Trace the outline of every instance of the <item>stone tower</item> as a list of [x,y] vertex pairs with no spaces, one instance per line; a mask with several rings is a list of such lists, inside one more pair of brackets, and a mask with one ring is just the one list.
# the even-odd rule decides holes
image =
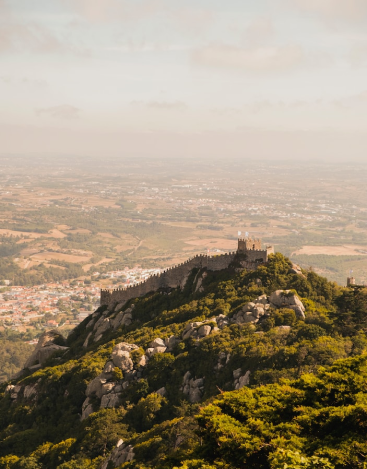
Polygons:
[[261,241],[262,240],[253,238],[253,239],[249,237],[249,238],[238,239],[238,252],[242,253],[246,253],[248,251],[255,251],[253,250],[261,251]]
[[348,277],[347,280],[347,287],[355,286],[356,284],[355,278],[353,277]]

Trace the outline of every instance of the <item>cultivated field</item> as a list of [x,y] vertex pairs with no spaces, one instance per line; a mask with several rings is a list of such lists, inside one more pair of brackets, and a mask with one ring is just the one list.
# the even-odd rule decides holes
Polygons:
[[238,231],[262,238],[264,244],[273,244],[276,250],[289,256],[304,267],[317,269],[328,277],[342,283],[351,269],[360,282],[367,281],[367,208],[364,204],[367,199],[367,166],[339,167],[308,163],[304,165],[271,164],[248,160],[227,162],[158,160],[78,159],[54,159],[51,165],[47,158],[39,158],[36,166],[27,158],[0,159],[0,259],[2,263],[0,281],[19,278],[24,284],[45,280],[78,277],[96,278],[93,274],[136,266],[165,268],[200,253],[236,250]]
[[345,256],[354,256],[367,255],[367,246],[346,245],[344,246],[304,246],[300,249],[291,254],[296,255],[302,254],[309,255],[322,255]]

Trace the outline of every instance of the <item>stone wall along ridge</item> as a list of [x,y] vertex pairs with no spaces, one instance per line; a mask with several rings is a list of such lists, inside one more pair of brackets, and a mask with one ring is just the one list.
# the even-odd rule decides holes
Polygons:
[[237,252],[232,252],[217,256],[197,255],[182,263],[169,268],[158,274],[151,276],[147,280],[136,285],[121,289],[107,290],[101,290],[101,305],[107,305],[113,302],[125,302],[133,298],[144,296],[152,291],[156,291],[162,288],[175,288],[179,287],[183,288],[191,271],[195,268],[205,268],[210,271],[218,271],[228,268],[235,258]]
[[161,274],[156,274],[139,284],[122,289],[108,290],[101,290],[101,305],[108,305],[113,302],[122,303],[134,298],[143,296],[151,292],[166,288],[171,288],[184,287],[191,271],[195,268],[205,268],[209,271],[217,271],[226,269],[234,260],[237,254],[244,255],[246,260],[240,260],[241,267],[251,270],[255,270],[257,266],[268,261],[268,255],[275,252],[273,246],[268,246],[264,249],[261,248],[261,239],[243,238],[245,239],[238,239],[238,251],[213,256],[203,255],[197,255],[180,264],[178,264],[165,270]]

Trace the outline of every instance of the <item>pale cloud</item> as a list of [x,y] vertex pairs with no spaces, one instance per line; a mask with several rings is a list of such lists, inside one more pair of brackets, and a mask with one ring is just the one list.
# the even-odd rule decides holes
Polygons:
[[194,33],[202,33],[207,27],[211,25],[214,19],[214,14],[211,10],[197,7],[198,8],[192,8],[184,7],[176,9],[170,8],[168,13],[170,18],[179,26],[183,29],[190,31]]
[[118,44],[111,47],[104,48],[104,50],[112,51],[129,52],[159,52],[186,51],[192,49],[189,46],[181,44],[167,43],[163,43],[144,41],[134,41],[130,40],[130,41],[118,43]]
[[362,92],[339,99],[333,101],[333,103],[336,107],[341,108],[345,110],[348,109],[352,109],[358,107],[362,107],[360,106],[366,107],[367,103],[367,90],[362,91]]
[[132,106],[141,107],[157,110],[170,111],[182,111],[187,109],[187,105],[183,102],[179,101],[172,102],[160,101],[152,101],[148,102],[138,101],[134,101],[130,103]]
[[257,72],[280,71],[291,69],[297,67],[304,59],[304,54],[303,49],[299,46],[294,45],[275,47],[277,46],[267,47],[258,47],[248,48],[222,44],[211,45],[194,50],[192,54],[192,60],[194,64],[204,66],[216,68],[229,69],[245,70]]
[[22,85],[37,88],[44,88],[48,86],[48,85],[47,81],[41,79],[25,77],[18,79],[15,78],[11,76],[2,75],[4,76],[0,76],[0,83],[10,85]]
[[57,53],[70,53],[80,55],[87,55],[87,51],[74,44],[71,43],[70,37],[60,37],[52,28],[47,25],[27,19],[26,14],[24,17],[17,15],[9,8],[9,4],[2,0],[0,0],[0,52],[33,52],[50,54]]
[[162,0],[144,0],[137,2],[133,2],[129,0],[60,0],[61,3],[66,6],[72,11],[88,21],[95,22],[104,22],[130,20],[139,20],[154,15],[161,9],[163,4]]
[[307,11],[319,15],[326,20],[337,20],[359,22],[364,21],[367,17],[367,4],[366,0],[285,0],[287,4],[297,7],[303,11]]
[[0,22],[0,52],[6,52],[10,51],[17,52],[30,51],[49,54],[58,53],[65,53],[69,52],[75,54],[82,55],[86,55],[86,51],[79,48],[65,41],[61,40],[53,33],[42,25],[36,24],[28,24],[9,20],[4,23]]
[[67,120],[79,118],[80,111],[77,107],[70,105],[61,105],[48,108],[41,108],[34,110],[38,116],[46,115],[56,119],[62,119]]
[[87,21],[97,23],[112,23],[135,22],[156,17],[160,17],[173,24],[175,28],[191,33],[200,34],[213,22],[214,15],[212,10],[198,6],[193,7],[172,5],[172,2],[165,0],[142,0],[138,1],[124,0],[59,0],[63,5],[68,7],[70,11]]
[[352,66],[358,67],[367,64],[367,43],[363,43],[365,44],[356,44],[352,45],[347,55],[347,59]]
[[48,85],[47,81],[41,79],[29,78],[25,77],[21,79],[21,84],[28,86],[39,88],[44,88],[48,86]]
[[275,31],[272,19],[268,18],[261,17],[256,19],[252,22],[249,25],[246,29],[244,36],[245,41],[250,44],[257,45],[262,45],[267,42],[274,37]]
[[210,109],[210,112],[213,114],[223,117],[233,116],[237,116],[242,113],[242,109],[233,107],[232,108],[228,107],[224,107],[222,108],[216,108]]

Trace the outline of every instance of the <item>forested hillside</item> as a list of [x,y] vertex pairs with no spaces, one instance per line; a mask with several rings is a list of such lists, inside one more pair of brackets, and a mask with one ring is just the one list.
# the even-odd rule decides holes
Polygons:
[[10,330],[3,331],[0,331],[0,348],[1,352],[0,359],[0,380],[4,381],[11,378],[15,373],[19,371],[32,351],[32,346],[25,342],[25,340],[29,340],[33,338],[32,334],[26,333],[20,334]]
[[23,376],[0,387],[0,468],[59,469],[86,468],[234,468],[264,469],[307,468],[367,468],[367,335],[367,289],[348,289],[339,287],[311,271],[297,271],[287,258],[277,254],[255,272],[240,271],[235,263],[230,269],[216,273],[197,270],[192,272],[183,290],[160,291],[124,304],[100,308],[76,328],[66,340],[54,333],[30,360]]

